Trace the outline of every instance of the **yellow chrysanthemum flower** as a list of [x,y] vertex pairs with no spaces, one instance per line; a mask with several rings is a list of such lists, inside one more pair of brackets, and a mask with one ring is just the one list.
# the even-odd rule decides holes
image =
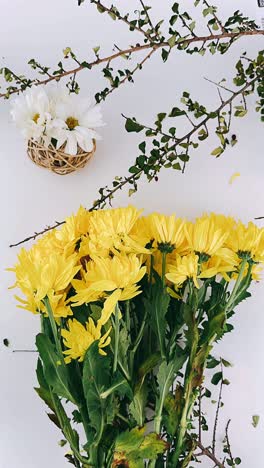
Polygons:
[[208,261],[201,264],[201,270],[202,272],[212,268],[215,268],[216,274],[220,274],[228,281],[230,280],[230,276],[226,273],[231,273],[237,271],[240,261],[239,257],[231,250],[227,248],[220,248],[217,252],[217,254],[212,256]]
[[196,253],[200,255],[210,256],[215,254],[224,244],[228,236],[228,233],[224,229],[220,228],[215,224],[214,220],[211,216],[210,218],[198,218],[195,223],[187,223],[184,227],[189,250]]
[[264,228],[258,228],[254,223],[250,222],[246,226],[242,222],[238,222],[234,229],[232,229],[230,233],[226,242],[227,246],[232,250],[242,257],[247,257],[251,258],[254,262],[264,262]]
[[111,331],[111,327],[102,337],[101,332],[101,326],[98,324],[96,325],[91,317],[89,317],[87,322],[84,327],[80,322],[75,319],[68,321],[68,330],[64,329],[61,332],[65,347],[70,348],[63,352],[67,357],[65,358],[65,362],[68,363],[72,360],[77,360],[82,363],[86,352],[94,341],[99,340],[98,346],[99,348],[99,353],[102,355],[106,355],[105,351],[102,349],[109,345],[111,339],[109,335]]
[[176,249],[179,252],[183,246],[185,241],[185,234],[184,229],[185,221],[179,218],[177,218],[173,215],[169,216],[162,215],[157,213],[153,213],[145,220],[149,222],[151,234],[154,241],[154,247],[158,249],[163,252],[169,253]]
[[67,245],[75,247],[77,242],[83,235],[87,235],[89,229],[90,223],[91,213],[81,206],[76,214],[66,218],[65,222],[61,228],[56,230],[56,234],[55,236],[58,243],[63,246],[67,248]]
[[171,282],[177,286],[181,285],[188,279],[192,279],[197,289],[199,287],[198,278],[209,278],[214,276],[218,273],[215,267],[206,269],[201,273],[199,275],[199,257],[193,253],[187,255],[182,257],[179,255],[177,256],[175,265],[169,264],[169,273],[166,274],[166,278]]
[[109,252],[116,253],[122,252],[127,253],[148,253],[148,251],[141,245],[134,240],[130,234],[133,227],[141,212],[131,205],[126,208],[121,208],[109,210],[101,210],[93,212],[91,218],[89,235],[90,249],[91,253],[93,251],[96,256],[108,256]]
[[[73,314],[72,310],[66,303],[66,294],[55,294],[53,292],[48,294],[47,298],[48,297],[53,314],[55,319],[65,318]],[[48,316],[48,313],[44,304],[42,300],[37,300],[33,293],[28,293],[30,294],[26,294],[26,299],[21,298],[16,295],[14,296],[19,303],[17,307],[22,309],[27,310],[35,314],[41,313]]]
[[127,256],[123,255],[115,256],[112,258],[105,258],[95,257],[92,261],[87,264],[87,271],[83,273],[83,280],[73,280],[72,284],[76,291],[76,295],[70,299],[77,306],[85,303],[94,301],[106,296],[107,292],[112,294],[106,299],[100,320],[101,325],[106,323],[114,310],[118,301],[122,301],[130,299],[141,293],[138,284],[146,272],[146,267],[142,265],[140,260],[134,253]]
[[[71,257],[66,257],[57,253],[53,253],[46,257],[41,257],[41,252],[35,248],[28,251],[22,249],[18,256],[19,263],[9,270],[16,272],[16,282],[14,287],[19,287],[21,291],[25,294],[27,301],[22,302],[30,311],[32,306],[32,312],[42,312],[41,302],[47,295],[58,309],[59,300],[63,298],[63,293],[67,290],[72,280],[80,269],[80,266],[76,266],[77,257],[75,253]],[[54,299],[54,294],[58,294],[58,298]],[[64,312],[61,316],[66,316]],[[60,304],[60,306],[65,307]]]

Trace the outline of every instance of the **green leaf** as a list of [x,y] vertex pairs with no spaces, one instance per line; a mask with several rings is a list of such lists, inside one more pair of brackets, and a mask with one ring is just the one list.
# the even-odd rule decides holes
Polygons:
[[141,458],[152,460],[156,459],[156,457],[160,454],[161,454],[168,448],[168,444],[163,440],[155,433],[149,433],[144,439],[139,449],[139,453]]
[[140,428],[136,427],[130,431],[127,431],[123,432],[117,437],[115,447],[115,451],[120,452],[125,452],[129,454],[131,452],[139,448],[144,439],[145,428]]
[[165,50],[167,49],[162,48],[162,53],[161,53],[163,61],[166,62],[168,58],[169,54],[169,51]]
[[170,392],[165,399],[164,406],[163,423],[167,431],[171,437],[174,437],[178,427],[181,415],[183,401],[183,387],[178,384],[174,395]]
[[130,412],[136,421],[141,428],[144,424],[145,420],[145,415],[146,405],[148,393],[148,388],[146,383],[144,383],[135,394],[131,403],[129,407]]
[[43,365],[44,375],[47,382],[52,388],[54,392],[58,395],[71,401],[74,403],[75,401],[72,395],[69,390],[68,373],[65,364],[61,362],[60,356],[58,354],[54,346],[46,335],[42,334],[38,334],[36,338],[36,345],[40,355]]
[[164,290],[162,282],[158,275],[156,275],[156,281],[152,288],[152,296],[148,298],[145,302],[147,307],[150,319],[150,324],[154,331],[157,337],[160,348],[161,354],[164,354],[166,326],[165,316],[167,312],[170,300],[169,294]]
[[129,132],[134,132],[138,133],[143,130],[144,126],[141,125],[134,120],[130,118],[127,118],[126,121],[125,127],[128,133]]
[[231,363],[228,361],[222,358],[221,357],[221,361],[223,365],[223,366],[227,368],[228,367],[232,367],[233,366],[232,363]]
[[218,157],[219,156],[223,153],[223,148],[219,146],[220,147],[215,148],[211,153],[211,155]]
[[237,117],[244,117],[247,113],[247,109],[246,109],[242,106],[235,106],[236,111],[235,111],[234,115]]
[[186,114],[186,111],[182,110],[177,107],[174,107],[171,111],[169,115],[169,117],[176,117],[181,116]]
[[252,424],[254,428],[257,428],[258,424],[259,424],[260,416],[258,415],[253,415],[252,418]]
[[43,388],[37,388],[35,387],[34,389],[38,395],[52,411],[55,412],[55,409],[52,398],[51,393],[50,391]]
[[161,122],[165,119],[167,114],[165,113],[159,113],[158,115],[157,113],[157,118],[159,122]]
[[177,38],[177,35],[174,35],[170,37],[167,42],[168,42],[169,46],[172,48],[175,46]]
[[96,431],[96,438],[100,441],[105,422],[106,413],[106,406],[111,404],[109,398],[101,399],[101,394],[110,388],[110,358],[106,356],[102,356],[99,354],[98,343],[96,340],[89,348],[86,353],[84,360],[83,375],[83,383],[84,395],[86,400],[87,408],[90,420],[90,424]]
[[127,375],[128,373],[129,375],[128,362],[128,352],[130,344],[130,337],[129,337],[127,329],[125,325],[123,325],[121,331],[120,329],[119,342],[119,360],[121,364],[123,369],[125,369]]
[[222,372],[218,372],[215,374],[214,375],[211,380],[211,383],[214,385],[218,385],[218,383],[222,380],[223,376]]
[[175,2],[172,7],[172,11],[177,14],[179,13],[179,3]]
[[210,358],[212,359],[208,360],[207,364],[207,368],[211,368],[209,369],[217,367],[220,363],[220,361],[215,359],[216,358]]
[[119,453],[125,466],[127,463],[130,468],[144,468],[145,465],[144,460],[155,460],[159,454],[162,454],[168,448],[168,444],[155,433],[150,433],[144,436],[145,431],[145,427],[140,428],[136,427],[129,431],[124,432],[119,435],[116,440],[114,460],[115,464],[115,457],[120,461]]

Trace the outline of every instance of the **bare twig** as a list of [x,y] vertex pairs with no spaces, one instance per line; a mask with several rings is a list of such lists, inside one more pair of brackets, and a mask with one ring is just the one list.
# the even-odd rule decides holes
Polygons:
[[229,88],[228,88],[224,86],[219,83],[215,82],[212,80],[205,77],[204,78],[205,80],[213,84],[219,88],[220,88],[227,91],[231,93],[234,93],[234,91]]
[[229,437],[229,432],[228,434],[230,424],[231,422],[230,418],[227,423],[225,431],[226,437],[226,441],[228,453],[229,454],[232,465],[233,466],[235,466],[233,457],[232,455],[230,442]]
[[216,413],[215,418],[213,431],[212,446],[212,450],[213,454],[215,454],[216,440],[216,434],[219,416],[219,412],[221,407],[222,401],[223,382],[223,369],[222,360],[221,362],[221,367],[222,377],[219,391],[219,395],[218,400]]
[[206,456],[212,460],[215,464],[215,466],[221,468],[225,468],[225,465],[215,457],[215,456],[209,449],[205,447],[198,441],[196,441],[197,447],[199,447],[201,450],[201,454],[198,455],[201,455]]
[[199,406],[198,410],[199,414],[199,428],[198,437],[199,443],[202,443],[202,388],[200,385],[199,390],[198,404]]

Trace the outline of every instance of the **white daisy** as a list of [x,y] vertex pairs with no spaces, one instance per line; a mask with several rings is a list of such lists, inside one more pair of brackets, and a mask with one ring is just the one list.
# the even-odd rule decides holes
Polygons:
[[87,99],[80,99],[79,96],[71,94],[65,102],[57,102],[55,109],[55,118],[47,130],[48,136],[58,141],[56,147],[59,148],[66,143],[64,150],[66,154],[76,155],[78,150],[78,146],[88,153],[93,149],[93,140],[97,140],[100,139],[100,135],[93,129],[101,127],[104,125],[102,119],[101,110],[98,105],[94,106],[91,105],[91,101]]
[[50,106],[50,101],[43,87],[32,87],[24,93],[19,96],[12,104],[11,115],[18,128],[20,129],[23,136],[28,140],[32,139],[36,141],[40,141],[45,131],[46,124],[51,121]]

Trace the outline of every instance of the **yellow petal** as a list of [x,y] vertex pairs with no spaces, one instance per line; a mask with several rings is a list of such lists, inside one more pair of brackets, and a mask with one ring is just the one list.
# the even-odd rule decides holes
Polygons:
[[117,303],[120,298],[121,294],[121,290],[117,289],[107,298],[104,304],[104,306],[101,313],[101,317],[98,321],[98,325],[102,325],[106,324],[114,310]]
[[242,175],[238,172],[235,173],[230,177],[229,182],[230,185],[233,184],[233,183],[237,178],[241,176]]

